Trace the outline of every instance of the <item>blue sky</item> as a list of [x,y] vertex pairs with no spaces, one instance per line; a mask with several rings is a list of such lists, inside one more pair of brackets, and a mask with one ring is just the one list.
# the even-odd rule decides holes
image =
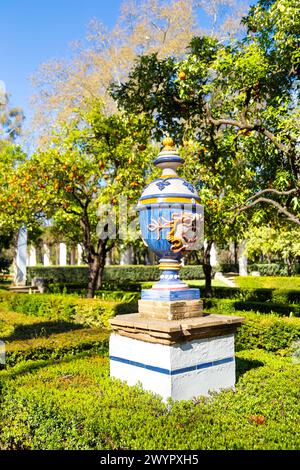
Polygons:
[[11,103],[24,109],[26,114],[30,114],[29,105],[29,100],[32,90],[28,78],[38,67],[42,63],[54,58],[66,57],[70,51],[69,46],[71,42],[85,37],[86,28],[90,20],[96,17],[110,28],[118,17],[121,0],[0,0],[0,79],[5,82],[7,90],[11,95]]
[[[30,84],[29,78],[37,69],[39,65],[51,59],[67,57],[70,53],[70,42],[84,39],[87,26],[92,18],[96,18],[107,26],[112,27],[118,18],[121,0],[0,0],[0,80],[5,82],[7,90],[11,95],[11,105],[20,106],[29,118],[30,114],[29,99],[33,91]],[[256,2],[253,0],[243,0],[247,4]],[[200,19],[205,22],[205,15]]]

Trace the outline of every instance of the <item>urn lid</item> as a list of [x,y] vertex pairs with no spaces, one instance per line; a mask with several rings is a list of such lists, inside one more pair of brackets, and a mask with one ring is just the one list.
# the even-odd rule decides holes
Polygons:
[[145,205],[165,203],[170,204],[200,204],[200,199],[196,189],[192,184],[182,178],[180,178],[176,172],[176,168],[181,164],[184,163],[184,159],[180,156],[178,152],[174,147],[173,141],[169,136],[163,140],[164,147],[157,157],[154,161],[155,165],[162,169],[162,175],[147,185],[144,189],[139,200],[138,209],[142,209]]

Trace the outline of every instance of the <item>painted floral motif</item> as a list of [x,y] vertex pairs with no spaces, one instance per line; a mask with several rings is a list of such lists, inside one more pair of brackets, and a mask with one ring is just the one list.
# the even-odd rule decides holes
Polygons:
[[153,219],[152,219],[150,224],[148,226],[149,231],[152,232],[156,232],[157,234],[157,240],[160,240],[161,236],[161,230],[165,228],[169,228],[170,226],[170,221],[167,220],[163,217],[162,217],[157,220]]
[[167,234],[166,238],[171,244],[171,250],[176,253],[186,250],[191,250],[198,238],[199,228],[199,224],[202,220],[202,216],[196,213],[181,212],[183,213],[176,213],[172,214],[172,220],[169,221],[162,217],[157,220],[152,219],[150,224],[147,226],[150,232],[157,231],[157,240],[160,240],[161,236],[161,230],[165,228],[171,228],[170,232]]
[[195,193],[195,189],[193,185],[190,183],[186,181],[184,181],[183,184],[185,186],[193,193]]
[[163,180],[159,180],[156,184],[156,185],[159,189],[161,191],[166,187],[170,185],[171,184],[168,180],[164,179]]

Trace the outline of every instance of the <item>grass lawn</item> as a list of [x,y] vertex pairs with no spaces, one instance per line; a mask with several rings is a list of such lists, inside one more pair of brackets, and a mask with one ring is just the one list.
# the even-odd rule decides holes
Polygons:
[[244,277],[240,276],[236,276],[234,280],[237,287],[244,288],[263,288],[286,289],[300,289],[300,276],[290,277],[282,277],[276,276],[278,277],[268,276],[246,276]]

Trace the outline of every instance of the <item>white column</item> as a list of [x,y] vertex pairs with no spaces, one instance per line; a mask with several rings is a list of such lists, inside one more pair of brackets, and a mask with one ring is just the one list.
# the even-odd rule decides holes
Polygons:
[[133,264],[133,250],[132,246],[127,246],[123,252],[121,253],[120,260],[120,265],[128,265]]
[[14,262],[14,281],[16,285],[26,285],[26,264],[27,258],[27,230],[26,226],[23,226],[19,229],[16,250],[16,254]]
[[36,249],[34,246],[30,246],[28,261],[28,265],[31,266],[36,266],[37,262],[37,258]]
[[81,244],[78,244],[77,247],[77,263],[78,265],[82,265],[83,263],[83,248]]
[[43,258],[43,265],[45,266],[49,266],[51,265],[50,252],[50,247],[46,244],[44,244],[43,247],[44,251]]
[[246,248],[246,244],[247,244],[246,240],[244,240],[240,243],[238,253],[239,273],[240,276],[246,276],[248,275],[247,268],[247,263]]
[[59,265],[62,266],[66,266],[67,264],[67,247],[65,243],[60,243],[59,246]]
[[214,242],[211,247],[211,251],[210,255],[211,257],[211,266],[213,267],[217,266],[218,262],[218,253],[217,248]]

